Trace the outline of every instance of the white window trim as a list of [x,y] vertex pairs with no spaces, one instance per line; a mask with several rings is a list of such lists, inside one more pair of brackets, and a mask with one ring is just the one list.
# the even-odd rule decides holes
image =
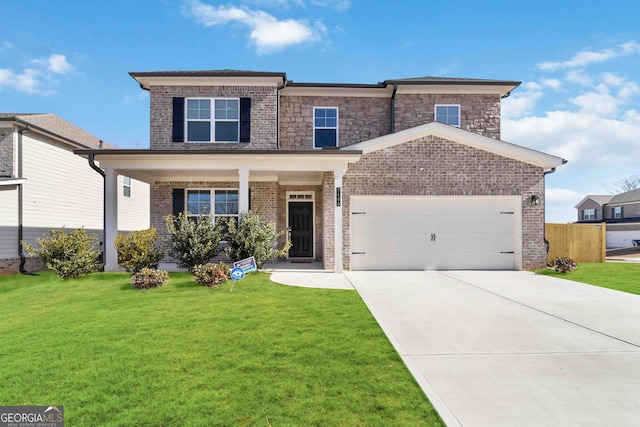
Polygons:
[[461,109],[460,104],[435,104],[434,109],[434,121],[438,122],[437,117],[438,119],[437,112],[437,108],[440,107],[457,107],[458,111],[458,121],[457,125],[449,125],[458,128],[460,128],[461,124]]
[[[313,240],[312,251],[312,258],[315,259],[316,255],[316,226],[315,224],[316,212],[315,191],[286,191],[286,225],[288,230],[290,226],[289,223],[289,202],[312,202],[312,236]],[[287,252],[286,259],[295,258],[297,257],[290,257]],[[287,242],[289,242],[289,233],[287,233]],[[292,196],[303,196],[303,198],[291,197]],[[310,194],[311,198],[307,198]]]
[[[582,220],[592,220],[597,219],[596,217],[597,213],[596,209],[583,209],[582,212]],[[590,214],[592,213],[593,213],[593,217],[591,217],[591,215],[588,216],[590,217],[587,217],[586,212],[590,210]]]
[[[336,106],[318,106],[313,108],[313,118],[312,116],[313,124],[313,149],[321,149],[324,147],[316,147],[315,137],[316,133],[316,129],[336,129],[336,143],[335,147],[339,147],[339,108]],[[316,109],[336,109],[336,127],[316,127],[315,121],[316,117]]]
[[[232,144],[239,143],[240,139],[240,98],[228,97],[186,97],[184,105],[184,134],[186,143],[225,144]],[[215,119],[215,100],[237,100],[238,104],[238,119],[233,120],[227,119]],[[215,141],[215,122],[237,122],[238,126],[237,141]],[[210,119],[188,119],[188,100],[210,100]],[[210,136],[212,140],[208,141],[189,141],[188,125],[190,121],[193,122],[210,122]]]
[[217,217],[233,217],[238,218],[240,214],[223,215],[219,214],[215,214],[215,191],[235,191],[239,193],[239,188],[230,188],[224,187],[220,188],[216,187],[217,188],[185,188],[185,210],[184,212],[187,217],[197,217],[203,214],[191,214],[188,209],[188,191],[209,191],[210,197],[210,204],[209,209],[211,210],[207,213],[211,214],[214,224]]
[[[132,194],[132,180],[130,177],[124,176],[123,177],[123,197],[127,197],[130,198]],[[127,187],[129,189],[129,193],[127,196],[126,191]],[[128,179],[128,184],[127,182]]]
[[618,219],[623,218],[623,207],[621,206],[615,206],[617,207],[613,207],[613,210],[612,215],[614,219]]

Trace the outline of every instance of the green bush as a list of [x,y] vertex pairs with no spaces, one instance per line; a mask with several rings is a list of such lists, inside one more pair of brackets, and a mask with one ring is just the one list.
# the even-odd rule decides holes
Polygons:
[[177,259],[179,267],[187,269],[192,272],[197,265],[201,265],[207,263],[218,254],[218,247],[221,237],[219,227],[214,226],[211,214],[190,218],[181,213],[177,216],[169,215],[164,218],[170,235],[169,250],[170,255]]
[[118,262],[124,267],[127,272],[135,273],[144,268],[157,269],[158,265],[164,254],[156,227],[143,230],[135,231],[127,234],[123,233],[118,233],[114,240],[118,255]]
[[221,262],[219,263],[212,263],[196,266],[194,270],[194,277],[196,282],[202,285],[216,288],[229,279],[230,269],[226,264]]
[[133,286],[139,289],[146,289],[158,287],[163,285],[168,281],[169,275],[166,271],[154,269],[147,268],[143,268],[137,272],[132,275],[131,282]]
[[566,257],[557,257],[546,265],[550,268],[562,273],[566,273],[568,271],[574,271],[577,267],[577,263],[570,258]]
[[98,269],[98,261],[99,251],[94,250],[97,243],[97,236],[88,234],[83,228],[74,230],[68,234],[64,227],[61,229],[54,229],[50,231],[50,237],[36,238],[36,241],[40,247],[39,250],[25,242],[21,242],[27,251],[27,252],[38,257],[48,269],[54,272],[62,279],[73,278],[85,275]]
[[254,256],[258,268],[262,267],[265,263],[278,257],[285,256],[291,245],[289,241],[280,249],[277,248],[277,238],[285,232],[277,233],[275,223],[262,222],[259,214],[255,211],[249,211],[240,216],[240,224],[238,225],[234,217],[226,220],[228,245],[225,251],[231,260],[237,261],[243,259]]

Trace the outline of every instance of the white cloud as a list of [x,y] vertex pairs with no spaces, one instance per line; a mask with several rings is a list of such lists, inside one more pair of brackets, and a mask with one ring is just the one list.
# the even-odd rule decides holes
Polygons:
[[326,6],[334,8],[340,11],[344,11],[350,8],[351,4],[351,0],[311,0],[311,3],[317,6],[322,6],[322,7]]
[[287,47],[315,41],[326,33],[326,28],[320,22],[312,23],[306,20],[279,20],[273,16],[263,11],[254,11],[249,9],[230,6],[213,6],[202,3],[197,0],[193,0],[188,3],[187,13],[206,26],[222,25],[234,22],[248,26],[251,30],[249,37],[252,44],[256,46],[259,53],[266,53],[281,50]]
[[578,69],[580,70],[571,70],[566,73],[566,78],[569,82],[580,84],[584,86],[590,86],[593,82],[592,77],[587,74],[584,70]]
[[572,190],[563,188],[547,188],[545,191],[545,210],[546,222],[555,223],[563,223],[575,221],[577,217],[577,211],[573,208],[585,195]]
[[556,90],[560,89],[562,87],[562,83],[560,80],[556,79],[543,79],[542,81],[542,85],[550,87]]
[[73,71],[73,67],[67,61],[64,55],[54,54],[44,59],[34,59],[29,62],[29,66],[17,72],[11,69],[5,68],[0,68],[0,90],[5,88],[15,90],[26,93],[37,93],[45,95],[49,95],[54,92],[51,86],[55,81],[54,75],[60,75],[67,74]]

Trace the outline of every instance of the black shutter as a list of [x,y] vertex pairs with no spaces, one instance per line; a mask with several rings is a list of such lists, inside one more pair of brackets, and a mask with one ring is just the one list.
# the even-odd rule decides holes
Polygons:
[[173,121],[172,142],[184,142],[184,104],[185,100],[181,97],[173,97]]
[[250,133],[251,111],[251,98],[240,98],[240,143],[250,143]]
[[173,215],[177,216],[180,213],[184,213],[185,205],[185,189],[173,189]]

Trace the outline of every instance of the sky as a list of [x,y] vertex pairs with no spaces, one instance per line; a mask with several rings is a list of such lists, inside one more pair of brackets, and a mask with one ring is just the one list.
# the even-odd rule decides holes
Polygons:
[[616,180],[640,174],[640,3],[636,0],[618,0],[608,3],[593,0],[473,1],[414,0],[410,1],[344,0],[111,0],[107,1],[65,0],[0,1],[0,113],[54,113],[111,144],[123,148],[149,148],[149,95],[129,76],[128,72],[229,69],[286,72],[289,80],[301,82],[375,83],[392,79],[426,76],[474,78],[521,81],[521,85],[502,103],[502,140],[565,158],[569,162],[546,177],[546,222],[573,222],[578,218],[574,207],[586,194],[612,194]]

